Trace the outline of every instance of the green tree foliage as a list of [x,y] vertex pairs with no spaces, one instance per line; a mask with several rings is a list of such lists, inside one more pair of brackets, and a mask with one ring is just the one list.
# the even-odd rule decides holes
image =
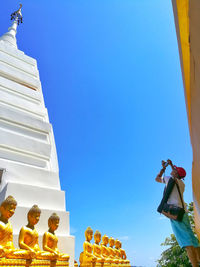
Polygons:
[[[164,243],[161,244],[161,246],[168,246],[169,248],[162,252],[161,257],[158,261],[157,259],[158,264],[157,267],[178,267],[176,266],[183,267],[190,267],[192,266],[188,259],[187,254],[185,249],[181,249],[177,242],[175,237],[174,234],[171,234],[171,236],[166,238],[164,242]],[[191,202],[187,207],[187,208],[189,212],[188,213],[191,225],[194,231],[194,217],[193,202]]]

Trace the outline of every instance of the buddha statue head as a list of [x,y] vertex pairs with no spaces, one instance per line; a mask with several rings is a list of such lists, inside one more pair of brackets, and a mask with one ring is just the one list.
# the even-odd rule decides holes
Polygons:
[[107,246],[107,245],[109,241],[109,239],[107,235],[105,235],[102,237],[102,241],[103,245]]
[[33,206],[29,211],[27,215],[27,217],[29,224],[33,226],[37,224],[40,218],[41,211],[37,205],[33,205]]
[[113,247],[115,243],[115,241],[113,237],[110,237],[109,239],[109,243],[110,247]]
[[88,227],[85,232],[85,237],[88,242],[90,242],[92,240],[93,234],[93,229],[92,231],[91,227]]
[[12,217],[15,211],[17,205],[17,201],[11,196],[8,196],[1,204],[0,206],[1,220],[5,222],[9,221],[7,220]]
[[115,248],[118,249],[120,248],[120,242],[117,238],[115,241]]
[[54,213],[49,217],[48,221],[48,225],[50,230],[54,232],[56,229],[57,231],[57,229],[59,225],[60,217],[55,213]]
[[101,240],[101,234],[97,229],[94,235],[94,239],[96,244],[99,244]]

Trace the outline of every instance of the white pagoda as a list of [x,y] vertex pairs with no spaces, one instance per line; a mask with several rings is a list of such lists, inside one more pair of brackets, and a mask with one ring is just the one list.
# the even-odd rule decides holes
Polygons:
[[17,25],[22,21],[21,6],[19,10],[13,13],[15,15],[13,24],[8,30],[0,39],[0,202],[5,199],[10,194],[17,200],[18,204],[16,211],[11,220],[13,227],[15,247],[18,248],[18,236],[20,228],[27,224],[27,211],[36,203],[42,211],[40,220],[36,227],[40,236],[39,242],[42,249],[41,239],[43,234],[48,228],[48,217],[55,211],[60,217],[60,225],[56,233],[59,239],[58,246],[59,250],[70,255],[70,266],[74,265],[74,251],[75,241],[73,236],[70,236],[69,221],[69,213],[66,209],[65,203],[65,192],[61,190],[59,176],[59,172],[56,149],[52,126],[49,121],[47,110],[44,103],[42,89],[36,60],[26,55],[18,49],[16,39]]

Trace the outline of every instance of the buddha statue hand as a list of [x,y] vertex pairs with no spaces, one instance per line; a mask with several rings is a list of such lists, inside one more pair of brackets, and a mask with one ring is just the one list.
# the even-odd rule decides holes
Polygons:
[[36,258],[36,254],[34,250],[32,248],[29,253],[31,259]]
[[56,257],[60,257],[59,256],[60,253],[56,251],[52,252],[54,253]]
[[97,261],[97,257],[95,256],[92,257],[92,262],[96,262]]
[[0,258],[5,257],[5,252],[2,246],[0,246]]
[[60,256],[58,252],[54,251],[52,254],[52,259],[55,260],[59,259]]

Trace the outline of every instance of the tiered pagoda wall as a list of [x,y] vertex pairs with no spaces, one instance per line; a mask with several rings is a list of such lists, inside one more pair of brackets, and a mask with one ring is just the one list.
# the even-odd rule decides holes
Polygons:
[[59,239],[58,247],[60,251],[70,255],[70,266],[73,266],[74,258],[74,237],[70,236],[69,223],[69,212],[66,212],[65,199],[65,192],[61,190],[60,185],[56,148],[54,138],[52,126],[49,122],[47,110],[44,103],[40,79],[36,60],[26,55],[21,51],[0,39],[0,169],[4,169],[0,184],[0,202],[10,195],[14,196],[18,203],[17,209],[11,220],[13,226],[15,247],[18,247],[18,236],[20,228],[28,223],[26,216],[28,210],[33,204],[37,204],[42,210],[41,217],[39,222],[36,227],[40,236],[40,245],[42,249],[41,238],[43,234],[48,228],[47,221],[52,212],[56,212],[60,217],[60,225],[56,233]]

